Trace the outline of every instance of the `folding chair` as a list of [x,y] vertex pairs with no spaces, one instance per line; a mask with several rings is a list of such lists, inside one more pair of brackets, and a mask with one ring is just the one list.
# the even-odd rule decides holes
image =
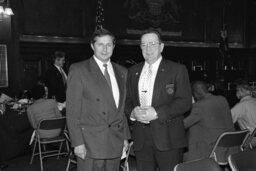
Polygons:
[[131,151],[131,149],[133,144],[132,140],[129,144],[126,154],[126,158],[125,156],[124,161],[121,161],[120,168],[121,166],[122,171],[129,171],[129,158]]
[[174,171],[221,171],[221,169],[219,165],[213,160],[215,159],[207,158],[203,158],[205,159],[201,159],[187,162],[178,164],[174,167]]
[[230,167],[232,170],[233,171],[255,171],[256,169],[256,151],[250,150],[246,151],[243,151],[229,155],[228,160]]
[[[59,156],[65,154],[66,154],[67,156],[68,152],[62,152],[63,143],[67,143],[66,144],[67,151],[69,151],[68,143],[64,134],[64,130],[66,126],[66,117],[61,117],[59,118],[55,118],[45,119],[40,121],[38,127],[35,131],[34,143],[33,150],[30,162],[31,165],[33,161],[33,160],[36,155],[39,155],[40,161],[40,167],[41,171],[43,171],[43,159],[48,157],[57,156],[57,159],[59,159]],[[40,130],[52,130],[54,129],[61,129],[61,131],[59,135],[55,137],[51,138],[41,138],[40,135]],[[54,142],[54,144],[59,143],[59,149],[57,150],[47,150],[46,148],[42,149],[43,146],[44,148],[46,144],[53,144]],[[38,152],[36,152],[36,148],[38,145]]]
[[253,139],[256,138],[256,128],[255,128],[252,133],[250,133],[248,137],[246,139],[243,145],[243,148],[246,149],[251,149],[255,148],[254,145],[255,147],[255,142],[253,142]]
[[73,148],[71,147],[71,143],[69,135],[67,130],[65,130],[64,133],[66,137],[67,141],[68,139],[69,150],[70,148],[68,156],[68,162],[66,167],[66,171],[70,171],[69,170],[71,164],[75,164],[76,166],[77,162],[76,157],[73,151]]
[[[247,130],[237,131],[235,131],[225,132],[220,135],[217,140],[211,152],[209,157],[212,158],[216,159],[215,160],[219,165],[226,166],[228,165],[228,155],[231,153],[236,152],[238,151],[231,151],[229,150],[235,147],[239,147],[240,150],[243,151],[243,145],[245,140],[249,134],[249,130],[245,129]],[[227,153],[224,153],[224,151],[225,149]],[[224,150],[223,151],[219,151],[222,150]]]

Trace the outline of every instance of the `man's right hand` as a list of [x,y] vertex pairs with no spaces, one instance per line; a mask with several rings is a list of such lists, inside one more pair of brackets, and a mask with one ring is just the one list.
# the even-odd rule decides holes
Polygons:
[[74,151],[75,155],[83,159],[85,159],[86,153],[87,152],[86,148],[84,144],[77,146],[74,148]]

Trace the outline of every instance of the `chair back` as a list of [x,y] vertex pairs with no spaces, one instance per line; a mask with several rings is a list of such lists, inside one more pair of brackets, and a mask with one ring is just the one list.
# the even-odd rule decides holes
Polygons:
[[57,117],[59,118],[54,118],[44,119],[39,122],[39,124],[38,129],[45,130],[60,129],[64,130],[63,129],[65,128],[66,124],[66,117]]
[[213,159],[209,158],[203,158],[205,159],[201,159],[187,162],[178,164],[175,166],[174,171],[221,171],[221,169],[220,167]]
[[243,151],[229,155],[228,160],[230,167],[232,170],[233,171],[244,171],[246,170],[251,171],[255,171],[256,169],[256,151],[250,150],[246,151]]
[[[220,156],[224,154],[224,150],[228,151],[227,150],[230,148],[235,147],[239,147],[241,151],[242,150],[244,149],[242,148],[246,138],[248,137],[250,132],[246,129],[247,130],[235,131],[231,131],[222,133],[218,138],[211,152],[209,157],[214,157],[215,161],[219,163],[224,165],[228,163],[227,158],[229,154],[225,154],[225,156]],[[228,153],[233,153],[230,150]],[[217,158],[222,158],[221,161]],[[218,152],[221,153],[223,153],[223,154],[218,154]],[[233,152],[237,152],[238,151],[233,151]],[[221,149],[218,149],[219,148]]]
[[256,128],[255,128],[252,133],[250,133],[248,137],[246,139],[243,145],[244,150],[245,149],[249,149],[247,148],[253,149],[253,147],[254,143],[253,145],[254,141],[252,144],[253,138],[256,138]]

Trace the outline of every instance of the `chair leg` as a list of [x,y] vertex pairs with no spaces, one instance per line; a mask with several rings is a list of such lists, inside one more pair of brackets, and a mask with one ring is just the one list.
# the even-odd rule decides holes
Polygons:
[[40,162],[40,167],[41,171],[43,171],[43,160],[41,148],[41,144],[40,143],[38,144],[39,148],[39,152]]
[[34,158],[36,146],[37,145],[37,141],[35,139],[34,142],[32,155],[30,160],[30,164],[32,164]]
[[68,160],[68,165],[67,163],[66,171],[69,171],[70,164],[71,162],[69,158]]
[[63,143],[63,141],[62,141],[59,148],[57,159],[59,159],[60,154],[62,149]]

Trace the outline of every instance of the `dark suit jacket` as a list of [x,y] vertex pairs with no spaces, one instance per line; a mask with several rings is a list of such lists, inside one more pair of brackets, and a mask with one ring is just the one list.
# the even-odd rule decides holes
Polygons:
[[46,77],[46,85],[48,88],[48,97],[51,98],[53,97],[51,96],[55,96],[56,100],[57,101],[63,103],[65,101],[66,97],[66,86],[63,82],[63,80],[60,72],[53,64],[46,72],[45,79]]
[[116,108],[115,102],[112,94],[107,82],[95,60],[93,58],[74,64],[70,68],[68,77],[67,98],[67,105],[66,109],[67,113],[67,122],[72,144],[72,146],[76,146],[84,144],[88,151],[86,155],[90,158],[103,159],[107,159],[121,157],[123,145],[124,145],[124,139],[129,139],[130,137],[127,121],[123,111],[126,92],[126,82],[127,70],[119,65],[112,63],[119,89],[120,95],[119,106]]
[[[234,130],[234,126],[232,122],[231,112],[227,100],[222,96],[215,96],[208,93],[207,97],[193,104],[193,107],[190,115],[184,120],[184,124],[187,129],[188,127],[188,133],[189,147],[188,152],[185,156],[185,161],[195,160],[201,158],[209,157],[211,151],[217,139],[220,134],[226,131],[230,131]],[[225,150],[218,154],[224,156]]]
[[[150,127],[152,134],[156,147],[160,150],[169,150],[173,148],[178,148],[186,146],[187,144],[183,122],[183,114],[191,108],[191,100],[192,98],[191,93],[190,84],[187,71],[185,66],[178,64],[168,60],[163,59],[159,66],[154,85],[153,96],[152,101],[152,105],[155,109],[158,115],[158,119],[154,120],[150,122]],[[139,98],[138,85],[139,78],[143,67],[144,63],[141,63],[130,68],[128,73],[127,88],[127,96],[126,101],[125,112],[129,118],[132,111],[136,106],[140,106]],[[134,150],[138,150],[142,149],[144,142],[143,134],[144,124],[136,121],[132,123],[132,137],[134,141]]]

